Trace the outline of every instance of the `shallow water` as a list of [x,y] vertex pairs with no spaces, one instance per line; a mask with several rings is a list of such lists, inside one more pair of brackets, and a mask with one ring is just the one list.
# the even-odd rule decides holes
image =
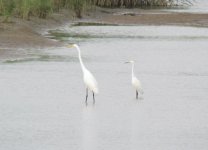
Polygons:
[[[208,1],[206,0],[188,0],[192,3],[185,3],[187,4],[185,8],[172,9],[168,9],[168,11],[180,12],[195,13],[203,13],[207,14],[208,12],[208,8],[207,10],[208,6]],[[184,2],[182,0],[180,1]]]
[[[76,37],[67,34],[59,39],[67,43],[79,43],[81,48],[84,62],[86,66],[95,76],[99,84],[100,92],[96,97],[96,105],[92,106],[92,96],[89,94],[89,104],[86,108],[84,101],[85,97],[85,88],[83,84],[81,71],[76,50],[64,48],[39,50],[30,49],[25,51],[27,57],[17,59],[5,60],[0,63],[0,141],[0,149],[5,150],[60,150],[95,150],[100,149],[117,150],[136,149],[148,150],[152,149],[157,150],[166,149],[170,150],[181,149],[194,149],[206,150],[208,146],[208,93],[208,28],[154,26],[133,26],[129,27],[121,26],[116,27],[110,26],[90,26],[88,27],[74,27],[70,29],[64,29],[64,33],[76,33]],[[140,100],[135,100],[135,92],[132,88],[130,82],[131,66],[123,63],[131,59],[136,60],[135,73],[142,83],[144,94]],[[87,38],[80,35],[87,34]]]

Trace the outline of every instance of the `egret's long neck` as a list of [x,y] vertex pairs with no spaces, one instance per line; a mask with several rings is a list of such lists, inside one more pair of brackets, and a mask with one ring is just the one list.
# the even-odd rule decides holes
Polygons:
[[79,48],[80,47],[76,47],[76,48],[78,51],[78,55],[81,67],[83,72],[85,72],[83,71],[87,69],[86,68],[83,63],[81,56],[81,52]]
[[134,74],[134,63],[132,63],[132,77],[136,76]]

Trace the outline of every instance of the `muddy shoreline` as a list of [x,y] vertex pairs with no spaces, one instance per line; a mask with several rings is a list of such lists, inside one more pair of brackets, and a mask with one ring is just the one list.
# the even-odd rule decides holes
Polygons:
[[18,55],[22,55],[20,50],[20,53],[16,51],[16,49],[35,48],[58,47],[64,46],[64,44],[59,41],[53,40],[48,38],[44,36],[48,30],[54,29],[76,22],[99,22],[112,24],[129,25],[166,25],[185,26],[208,27],[208,14],[190,13],[166,12],[168,11],[154,10],[130,9],[104,9],[98,8],[92,12],[87,12],[85,16],[81,19],[75,18],[72,12],[69,12],[64,10],[59,13],[55,13],[46,19],[32,18],[29,21],[16,18],[11,18],[9,23],[2,23],[2,18],[0,18],[0,59],[5,57],[8,55],[14,57]]

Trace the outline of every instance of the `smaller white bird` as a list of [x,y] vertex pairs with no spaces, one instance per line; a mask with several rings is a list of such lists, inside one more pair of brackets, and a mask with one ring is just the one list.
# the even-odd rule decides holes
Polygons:
[[134,61],[133,62],[132,60],[124,63],[131,63],[132,65],[132,78],[131,83],[132,81],[132,85],[136,90],[136,99],[138,99],[138,94],[143,94],[143,90],[141,84],[141,83],[136,77],[134,73]]
[[86,88],[86,97],[85,102],[87,106],[88,92],[88,90],[92,91],[93,97],[93,104],[95,104],[95,98],[94,94],[97,94],[98,92],[98,87],[97,82],[95,78],[91,72],[87,69],[83,63],[81,56],[81,52],[79,47],[77,44],[74,44],[66,46],[69,48],[73,47],[77,49],[78,53],[78,55],[81,67],[83,74],[83,78]]

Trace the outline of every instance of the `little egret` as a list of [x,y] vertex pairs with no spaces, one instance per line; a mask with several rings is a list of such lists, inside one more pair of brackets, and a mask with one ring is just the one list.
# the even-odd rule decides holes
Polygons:
[[68,48],[75,47],[77,49],[78,53],[78,55],[81,67],[83,74],[83,78],[86,88],[86,98],[85,102],[87,106],[88,92],[88,90],[92,91],[93,97],[93,104],[95,104],[95,98],[94,94],[97,94],[98,92],[98,87],[97,82],[95,78],[91,72],[84,66],[81,56],[81,52],[79,46],[76,44],[71,44],[73,45],[69,45]]
[[132,81],[132,85],[136,90],[136,99],[138,99],[138,93],[143,94],[143,90],[141,84],[141,83],[136,77],[134,74],[134,61],[133,62],[132,60],[124,63],[131,63],[132,65],[132,79],[131,83]]

